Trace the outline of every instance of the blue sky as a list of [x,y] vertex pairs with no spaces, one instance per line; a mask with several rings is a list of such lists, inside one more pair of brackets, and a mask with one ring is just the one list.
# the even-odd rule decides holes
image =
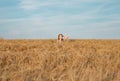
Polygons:
[[56,38],[59,33],[63,33],[65,35],[69,36],[70,38],[89,39],[120,39],[120,0],[0,0],[0,37],[6,38],[9,39],[37,39]]

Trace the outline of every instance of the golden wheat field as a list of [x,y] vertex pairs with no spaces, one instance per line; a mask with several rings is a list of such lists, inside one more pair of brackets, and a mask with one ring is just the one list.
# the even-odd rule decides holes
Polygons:
[[70,40],[63,42],[61,46],[57,44],[56,40],[9,40],[5,40],[1,39],[0,42],[0,81],[120,81],[120,40]]

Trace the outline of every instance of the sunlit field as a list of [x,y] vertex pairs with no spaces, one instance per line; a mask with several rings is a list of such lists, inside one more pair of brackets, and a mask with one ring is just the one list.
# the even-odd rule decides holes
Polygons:
[[61,46],[57,44],[57,40],[7,40],[1,39],[0,42],[0,81],[120,81],[120,40],[72,40],[64,41]]

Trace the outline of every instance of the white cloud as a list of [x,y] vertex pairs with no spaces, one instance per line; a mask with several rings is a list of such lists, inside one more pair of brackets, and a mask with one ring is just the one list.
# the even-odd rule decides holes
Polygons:
[[38,7],[38,4],[36,0],[20,0],[20,7],[26,10],[35,9]]
[[108,1],[109,0],[62,0],[58,1],[54,0],[45,0],[47,1],[41,0],[43,1],[37,0],[20,0],[20,7],[25,10],[33,10],[40,9],[42,7],[46,7],[47,5],[47,7],[51,6],[64,7],[73,7],[82,5],[83,3],[94,2],[103,2],[104,3]]

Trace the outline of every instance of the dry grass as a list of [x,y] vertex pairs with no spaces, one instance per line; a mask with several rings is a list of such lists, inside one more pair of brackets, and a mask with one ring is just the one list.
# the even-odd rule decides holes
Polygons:
[[66,42],[64,42],[62,46],[58,46],[56,42],[56,40],[0,40],[0,81],[120,81],[120,40],[70,40]]

